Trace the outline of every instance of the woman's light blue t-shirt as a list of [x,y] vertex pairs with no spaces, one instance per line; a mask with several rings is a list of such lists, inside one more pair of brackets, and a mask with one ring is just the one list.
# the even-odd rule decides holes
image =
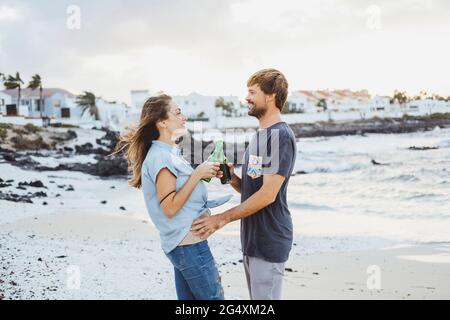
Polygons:
[[219,199],[208,201],[208,197],[207,190],[203,181],[199,182],[184,205],[175,215],[172,219],[168,218],[162,209],[157,195],[155,181],[157,176],[161,169],[166,168],[176,176],[176,192],[186,183],[194,170],[182,156],[179,148],[170,145],[164,142],[156,140],[152,142],[152,146],[148,152],[143,164],[141,174],[143,195],[149,215],[156,227],[160,233],[162,248],[165,253],[169,253],[182,241],[189,231],[193,221],[203,214],[207,208],[218,206],[229,200],[231,196],[226,196]]

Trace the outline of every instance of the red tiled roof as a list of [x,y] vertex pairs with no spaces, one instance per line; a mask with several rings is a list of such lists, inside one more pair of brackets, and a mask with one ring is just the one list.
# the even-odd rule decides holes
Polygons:
[[[43,97],[48,97],[58,93],[69,96],[70,97],[75,97],[75,95],[68,91],[64,89],[56,88],[43,88]],[[21,91],[21,97],[25,98],[28,97],[39,97],[40,93],[38,88],[34,90],[27,88],[23,88]],[[17,89],[6,89],[8,90],[4,90],[0,91],[2,92],[9,95],[13,97],[17,97]]]

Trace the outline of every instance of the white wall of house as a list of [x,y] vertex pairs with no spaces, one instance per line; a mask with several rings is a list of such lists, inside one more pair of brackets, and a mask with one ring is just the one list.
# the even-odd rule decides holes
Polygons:
[[123,103],[115,102],[109,102],[102,99],[98,99],[96,103],[99,111],[99,115],[102,126],[108,127],[114,130],[120,130],[125,122],[126,123],[128,118],[130,114],[130,107]]
[[0,115],[0,123],[6,123],[18,125],[25,125],[29,123],[30,123],[37,126],[42,126],[42,120],[37,118],[29,118],[22,116],[8,116]]
[[192,93],[186,96],[184,95],[178,95],[172,96],[174,102],[180,106],[184,115],[189,119],[204,118],[208,118],[210,122],[215,123],[215,120],[217,113],[215,106],[215,98],[211,96],[204,96],[196,93]]
[[307,113],[317,113],[317,108],[313,102],[305,96],[295,92],[288,96],[287,100],[288,106],[290,109],[297,110],[300,112]]
[[441,112],[441,113],[450,112],[449,107],[450,102],[428,99],[422,99],[420,100],[416,100],[408,102],[404,107],[407,111],[412,112],[416,112],[422,114],[429,114]]
[[[215,107],[216,100],[221,97],[217,96],[207,96],[201,95],[197,93],[192,93],[186,96],[182,95],[172,96],[174,101],[181,107],[184,114],[188,119],[207,118],[211,123],[212,127],[216,127],[216,121],[218,117],[223,116],[223,109]],[[242,108],[240,108],[240,102],[237,96],[221,96],[225,102],[231,102],[235,110],[236,108],[236,115],[242,113]]]
[[[4,114],[6,115],[6,105],[11,104],[16,104],[17,106],[17,95],[16,90],[13,95],[12,95],[8,93],[1,92],[2,95],[7,103],[3,106],[2,110],[4,110]],[[18,106],[17,111],[18,116],[27,117],[29,116],[29,113],[27,104],[25,100],[21,98],[21,104]]]
[[130,92],[131,96],[131,107],[137,110],[141,110],[145,102],[151,95],[150,91],[146,90],[133,90]]
[[6,115],[6,105],[11,104],[12,102],[11,96],[2,92],[0,92],[0,114],[2,114]]
[[389,111],[391,107],[390,101],[390,97],[378,96],[374,96],[376,97],[373,97],[371,102],[370,109],[372,111]]

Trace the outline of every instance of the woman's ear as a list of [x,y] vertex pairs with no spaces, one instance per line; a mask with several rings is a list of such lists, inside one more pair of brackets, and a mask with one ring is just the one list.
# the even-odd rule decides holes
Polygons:
[[161,128],[166,128],[167,126],[165,121],[158,121],[156,124],[157,127],[163,129]]

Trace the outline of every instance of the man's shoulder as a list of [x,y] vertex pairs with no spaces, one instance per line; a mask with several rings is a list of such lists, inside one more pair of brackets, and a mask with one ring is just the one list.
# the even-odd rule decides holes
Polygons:
[[270,130],[275,130],[275,132],[277,132],[280,139],[285,140],[291,140],[295,141],[295,135],[293,131],[290,127],[286,122],[281,122],[279,123]]

